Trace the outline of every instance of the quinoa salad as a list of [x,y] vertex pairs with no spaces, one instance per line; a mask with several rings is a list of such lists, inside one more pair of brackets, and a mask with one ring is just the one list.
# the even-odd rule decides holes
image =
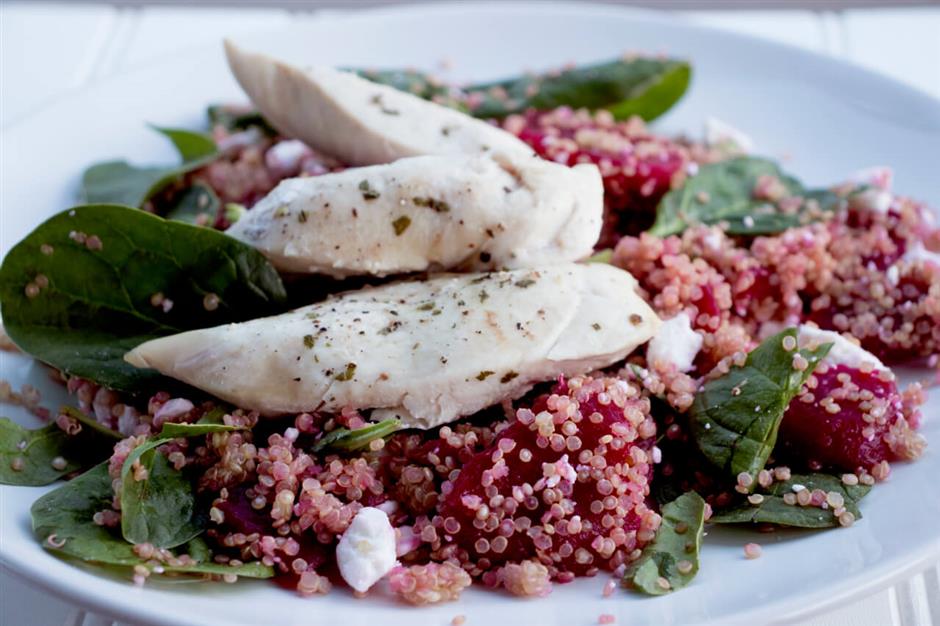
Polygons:
[[[0,382],[0,401],[26,408],[45,423],[34,430],[0,417],[0,484],[54,487],[31,506],[34,539],[51,553],[144,584],[160,578],[236,583],[242,578],[268,579],[291,593],[314,597],[346,585],[360,598],[381,588],[411,606],[452,602],[471,584],[515,596],[542,597],[578,577],[598,577],[603,594],[664,595],[694,584],[707,529],[730,524],[754,535],[740,542],[742,558],[760,558],[762,535],[787,527],[830,532],[863,523],[870,489],[890,489],[893,465],[917,462],[928,443],[919,432],[927,390],[940,382],[940,230],[931,207],[894,189],[890,166],[874,166],[817,189],[796,178],[729,122],[709,118],[703,132],[667,136],[649,124],[682,98],[694,72],[689,60],[640,54],[472,85],[453,85],[412,69],[301,67],[225,42],[228,63],[247,98],[208,107],[206,129],[156,128],[180,153],[175,164],[139,166],[122,160],[93,164],[82,173],[80,203],[43,222],[7,253],[0,268],[1,349],[33,356],[75,401],[49,407],[35,387]],[[902,385],[891,367],[917,370],[919,382]]]

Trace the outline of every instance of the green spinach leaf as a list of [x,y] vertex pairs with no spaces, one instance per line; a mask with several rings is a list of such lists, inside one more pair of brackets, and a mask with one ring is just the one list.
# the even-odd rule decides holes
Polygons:
[[420,71],[405,69],[406,70],[392,69],[390,70],[351,70],[367,80],[389,86],[427,100],[432,100],[440,104],[469,113],[466,101],[467,93],[456,87],[448,85]]
[[158,437],[169,439],[194,437],[204,435],[221,432],[231,432],[246,429],[242,427],[217,423],[168,423],[164,424]]
[[165,214],[166,219],[183,222],[200,226],[211,226],[215,220],[222,202],[213,189],[205,183],[199,182],[181,192],[174,200],[174,204]]
[[218,156],[218,149],[212,137],[205,133],[183,129],[164,127],[150,126],[156,131],[167,137],[175,147],[184,163],[192,163],[214,158]]
[[54,424],[31,430],[23,427],[3,416],[0,420],[0,484],[24,486],[40,486],[49,484],[63,476],[81,469],[83,465],[81,461],[73,458],[69,450],[69,435]]
[[216,104],[207,107],[207,118],[211,127],[220,126],[230,132],[241,131],[256,127],[265,134],[271,136],[276,136],[277,132],[257,110],[241,106]]
[[[718,378],[707,381],[695,397],[690,414],[693,435],[700,450],[715,465],[733,477],[745,471],[755,477],[764,466],[775,444],[779,425],[789,403],[812,373],[818,363],[828,352],[833,344],[824,344],[813,350],[795,348],[789,351],[783,344],[788,337],[796,347],[797,329],[791,328],[769,338],[748,354],[744,367],[733,366],[729,372]],[[794,367],[794,358],[798,352],[809,365],[801,371]]]
[[691,77],[691,65],[681,60],[637,57],[617,60],[535,75],[526,75],[498,81],[470,85],[461,89],[446,85],[420,72],[408,70],[357,71],[363,77],[466,112],[478,118],[500,118],[529,109],[550,110],[562,105],[574,108],[607,109],[619,120],[636,114],[646,120],[652,120],[669,110],[687,90]]
[[[121,523],[124,539],[132,543],[149,543],[162,548],[173,548],[189,541],[205,530],[196,510],[196,502],[191,483],[183,473],[173,468],[165,456],[155,449],[173,440],[169,438],[158,438],[147,442],[136,448],[129,454],[123,465],[121,475]],[[137,461],[146,472],[146,477],[136,480],[134,476],[134,466]]]
[[[278,273],[258,251],[218,231],[166,220],[126,206],[88,205],[65,211],[44,222],[7,254],[0,269],[0,300],[5,327],[12,340],[24,351],[70,375],[81,376],[113,389],[132,391],[152,388],[160,379],[155,371],[137,369],[123,361],[124,354],[144,341],[190,329],[207,327],[276,313],[284,309],[287,296]],[[203,300],[212,293],[217,297],[217,307],[208,311]]]
[[[723,225],[726,232],[735,235],[755,235],[776,233],[817,219],[821,213],[831,211],[840,205],[841,199],[829,190],[808,190],[795,178],[784,173],[777,164],[765,158],[744,156],[701,166],[698,172],[687,180],[684,185],[665,194],[658,204],[656,220],[649,233],[662,237],[680,233],[693,224]],[[765,176],[777,178],[788,197],[799,196],[803,200],[801,206],[785,211],[770,201],[754,198],[754,191],[759,179]]]
[[590,263],[603,263],[607,264],[611,263],[613,256],[613,249],[609,248],[606,248],[595,252],[583,262]]
[[703,532],[706,503],[696,492],[688,492],[662,507],[662,523],[652,544],[646,547],[638,560],[630,565],[624,577],[633,587],[651,595],[661,595],[682,588],[690,583],[699,569],[699,553]]
[[181,156],[182,163],[174,166],[152,167],[139,167],[122,160],[109,161],[96,164],[86,169],[83,175],[81,197],[83,202],[91,204],[122,204],[139,208],[152,196],[187,173],[205,165],[218,158],[217,146],[207,134],[180,129],[152,127],[171,141]]
[[[106,461],[38,499],[30,509],[34,534],[46,549],[60,555],[95,564],[131,567],[147,563],[134,552],[132,544],[127,543],[108,528],[94,523],[93,517],[96,512],[110,509],[112,497],[112,483]],[[166,573],[231,574],[256,578],[268,578],[273,576],[273,570],[256,561],[235,567],[210,562],[211,553],[203,539],[195,538],[186,544],[186,552],[198,562],[188,566],[175,567],[164,564],[163,569]]]
[[402,427],[397,419],[392,418],[354,430],[343,428],[338,428],[326,434],[313,445],[313,452],[330,451],[340,451],[349,452],[359,450],[368,446],[373,440],[391,435]]
[[793,475],[788,481],[776,483],[766,490],[762,490],[763,500],[757,504],[745,502],[731,508],[717,512],[709,519],[710,523],[725,524],[752,523],[769,523],[785,526],[805,528],[818,528],[837,527],[839,523],[831,508],[823,508],[786,503],[783,496],[788,493],[794,493],[794,485],[811,491],[819,489],[827,493],[834,492],[842,496],[845,509],[857,519],[863,517],[857,504],[870,490],[870,486],[860,484],[851,486],[843,484],[839,477],[830,475],[818,474]]
[[472,96],[482,97],[482,102],[470,108],[474,116],[487,118],[502,117],[529,109],[550,110],[560,106],[568,106],[574,108],[607,109],[618,119],[625,119],[635,114],[650,121],[666,112],[680,99],[687,89],[691,78],[691,65],[680,60],[637,57],[630,59],[621,59],[559,71],[470,86],[465,91]]

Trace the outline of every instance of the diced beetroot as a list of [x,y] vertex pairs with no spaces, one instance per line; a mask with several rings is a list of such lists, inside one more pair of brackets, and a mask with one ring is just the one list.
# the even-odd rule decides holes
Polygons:
[[784,461],[814,470],[823,469],[847,472],[869,470],[882,461],[916,458],[923,449],[923,440],[913,431],[900,393],[892,375],[886,371],[863,371],[843,364],[832,366],[824,362],[816,370],[814,377],[817,382],[815,388],[808,385],[790,404],[781,424],[775,453]]
[[223,501],[218,501],[213,505],[223,512],[226,530],[249,535],[256,533],[263,534],[272,532],[271,519],[266,510],[260,511],[253,508],[246,493],[246,488],[238,487],[230,490],[229,498]]
[[683,176],[690,161],[687,149],[670,139],[649,134],[639,119],[617,122],[606,112],[574,111],[564,106],[548,112],[531,111],[522,116],[512,116],[504,122],[504,127],[530,145],[543,158],[565,164],[594,163],[600,168],[604,180],[606,210],[604,224],[598,248],[611,247],[625,234],[635,234],[651,226],[658,201],[672,186],[674,180]]
[[763,266],[756,266],[740,274],[734,284],[734,305],[735,313],[742,317],[747,316],[749,311],[759,308],[769,300],[775,300],[779,302],[780,296],[779,289],[775,289],[771,282],[771,272]]
[[469,460],[453,481],[444,484],[438,531],[457,545],[457,557],[472,574],[479,575],[505,562],[517,562],[536,557],[549,568],[553,578],[563,580],[608,569],[637,556],[636,550],[652,539],[661,518],[646,505],[652,471],[652,448],[655,429],[648,399],[641,398],[637,389],[621,379],[584,377],[557,384],[552,395],[540,398],[531,409],[519,409],[516,422],[498,434],[495,443]]

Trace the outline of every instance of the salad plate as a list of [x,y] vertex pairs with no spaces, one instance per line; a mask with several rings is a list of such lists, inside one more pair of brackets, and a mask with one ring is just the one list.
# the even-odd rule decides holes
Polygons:
[[[923,93],[846,63],[779,44],[698,26],[663,14],[580,3],[457,3],[317,15],[286,30],[238,38],[239,45],[303,65],[367,68],[414,68],[435,72],[458,84],[616,58],[640,50],[688,60],[693,69],[689,89],[679,103],[649,125],[657,135],[700,137],[709,118],[725,120],[751,137],[754,153],[774,158],[812,189],[844,180],[849,173],[873,166],[891,166],[896,192],[940,208],[935,151],[940,142],[940,103]],[[940,401],[934,396],[920,407],[924,417],[920,432],[930,444],[916,462],[892,464],[890,477],[862,501],[863,517],[849,527],[820,531],[792,529],[763,534],[738,526],[707,525],[697,577],[680,592],[652,597],[629,591],[604,592],[609,577],[603,574],[557,585],[545,597],[522,599],[473,585],[456,601],[417,607],[402,604],[382,583],[362,599],[340,585],[324,596],[304,597],[266,581],[243,578],[233,585],[152,581],[138,587],[119,573],[67,562],[42,548],[33,535],[29,511],[35,500],[55,487],[0,487],[0,561],[13,573],[56,594],[110,616],[139,624],[366,624],[465,623],[584,623],[657,624],[790,622],[869,593],[916,572],[940,558],[940,483],[940,458],[933,447],[940,438]],[[0,145],[0,248],[4,256],[40,223],[78,202],[82,170],[96,162],[125,158],[136,164],[170,162],[178,157],[148,126],[202,129],[207,105],[248,102],[227,65],[222,43],[214,40],[71,93],[2,131]],[[0,351],[0,376],[16,390],[26,383],[40,389],[44,406],[74,403],[64,388],[26,354]],[[903,384],[937,375],[924,368],[894,367]],[[21,407],[4,407],[4,414],[31,428],[39,421]],[[761,558],[748,558],[744,544],[760,543]]]

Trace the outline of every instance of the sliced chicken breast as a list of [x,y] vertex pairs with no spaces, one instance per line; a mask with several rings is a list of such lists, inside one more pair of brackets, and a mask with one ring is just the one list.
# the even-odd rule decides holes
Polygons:
[[314,410],[338,411],[345,407],[374,410],[373,420],[397,416],[409,427],[429,428],[471,414],[508,398],[518,397],[539,381],[580,374],[617,362],[653,336],[661,321],[636,292],[636,281],[629,273],[605,264],[566,264],[535,269],[482,274],[446,275],[419,282],[403,282],[347,293],[282,315],[175,335],[143,343],[124,357],[136,367],[153,368],[238,406],[270,415]]
[[302,69],[259,53],[245,51],[226,40],[225,48],[230,68],[242,87],[267,120],[285,136],[302,140],[314,149],[335,157],[350,165],[368,165],[391,162],[404,157],[431,154],[476,154],[497,151],[532,154],[532,149],[513,135],[484,121],[387,86],[374,83],[351,73],[321,66]]
[[424,270],[485,270],[536,266],[588,257],[600,233],[603,208],[603,187],[599,171],[594,165],[579,165],[572,168],[533,157],[487,156],[428,156],[403,159],[390,164],[347,170],[334,174],[285,180],[226,232],[262,251],[279,270],[303,273],[323,273],[340,277],[359,274],[383,275]]

